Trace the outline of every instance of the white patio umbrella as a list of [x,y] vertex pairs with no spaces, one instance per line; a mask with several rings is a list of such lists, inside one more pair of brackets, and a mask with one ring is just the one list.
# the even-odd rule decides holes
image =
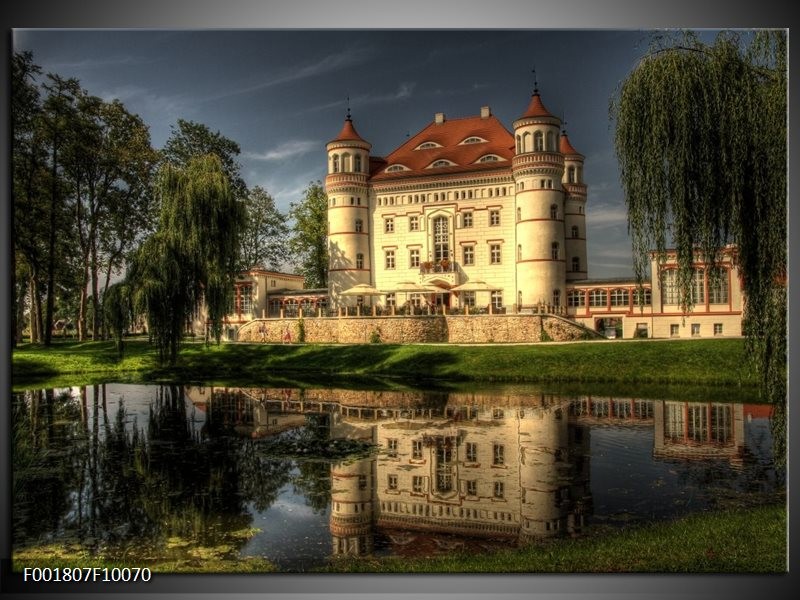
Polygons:
[[386,293],[368,284],[358,284],[350,288],[341,292],[340,295],[347,296],[380,296]]

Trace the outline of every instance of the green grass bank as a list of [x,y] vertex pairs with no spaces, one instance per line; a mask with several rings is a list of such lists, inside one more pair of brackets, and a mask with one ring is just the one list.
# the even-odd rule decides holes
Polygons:
[[224,343],[218,346],[193,343],[183,345],[177,364],[171,367],[158,367],[156,349],[141,339],[127,340],[124,357],[119,360],[112,342],[58,342],[47,348],[40,345],[24,344],[12,350],[12,372],[15,387],[57,379],[85,382],[114,379],[177,380],[222,380],[239,379],[250,381],[278,377],[328,381],[380,377],[458,382],[590,383],[755,387],[756,379],[745,354],[743,338],[699,340],[646,340],[468,346],[450,345],[315,345],[297,344],[283,345]]

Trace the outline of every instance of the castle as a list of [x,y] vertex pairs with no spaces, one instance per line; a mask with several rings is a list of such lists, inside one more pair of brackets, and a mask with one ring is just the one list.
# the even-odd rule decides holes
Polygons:
[[[301,276],[262,270],[241,273],[235,285],[235,310],[225,321],[225,338],[255,341],[279,341],[291,325],[263,321],[304,317],[382,317],[372,325],[393,342],[466,341],[457,329],[475,330],[466,342],[541,341],[530,329],[524,315],[550,315],[610,337],[700,337],[741,335],[743,296],[734,246],[724,249],[721,260],[713,266],[697,253],[691,292],[693,307],[689,313],[682,309],[675,252],[651,257],[650,279],[639,286],[633,277],[591,279],[587,267],[587,186],[584,180],[584,157],[573,147],[560,119],[548,111],[536,86],[527,107],[509,131],[486,105],[475,116],[451,119],[438,112],[430,123],[383,158],[371,154],[372,145],[357,132],[349,108],[340,133],[328,143],[326,177],[329,277],[327,289],[305,289]],[[323,326],[320,319],[307,341],[349,343],[367,340],[355,323]],[[440,315],[448,319],[446,327],[411,335],[391,318],[410,315]],[[524,317],[520,320],[479,325],[452,321],[460,316],[486,315]]]

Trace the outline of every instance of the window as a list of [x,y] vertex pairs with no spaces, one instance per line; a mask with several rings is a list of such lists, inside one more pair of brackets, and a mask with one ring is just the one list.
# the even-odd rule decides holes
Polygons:
[[491,301],[492,305],[495,309],[499,309],[503,307],[503,302],[502,291],[496,290],[491,292]]
[[522,215],[521,208],[518,207],[516,210],[516,218],[517,222],[521,221],[522,219]]
[[695,269],[692,276],[691,298],[693,303],[698,304],[705,302],[705,274],[703,269]]
[[713,304],[723,304],[728,303],[728,271],[725,269],[709,269],[709,280],[708,284],[709,290],[709,302]]
[[361,219],[356,219],[355,222],[355,232],[360,234],[363,230],[363,220]]
[[557,219],[558,215],[558,210],[557,205],[553,204],[550,207],[550,218],[553,219]]
[[574,225],[571,228],[571,237],[574,238],[578,238],[579,236],[579,230],[578,226]]
[[551,245],[551,257],[554,261],[559,259],[559,243],[554,241]]
[[422,493],[424,490],[424,481],[422,476],[413,476],[412,481],[412,488],[414,493]]
[[517,259],[518,261],[522,260],[522,247],[523,246],[519,245],[517,247]]
[[[639,305],[648,306],[652,304],[652,291],[648,288],[641,289],[643,290],[638,289],[634,290],[634,305]],[[642,300],[642,302],[639,301]]]
[[385,250],[385,269],[395,269],[395,250]]
[[680,296],[677,281],[677,270],[673,269],[669,269],[662,272],[662,282],[661,280],[663,301],[666,304],[680,304]]
[[583,291],[574,290],[567,293],[567,302],[569,307],[581,307],[585,306],[585,295]]
[[568,183],[575,183],[575,166],[571,166],[567,168]]
[[453,455],[453,447],[448,445],[441,444],[436,447],[436,489],[440,492],[447,492],[452,490],[453,484],[453,476],[451,466]]
[[694,336],[700,336],[700,324],[695,323],[691,325],[691,335]]
[[714,323],[713,326],[713,331],[714,335],[722,335],[723,333],[723,324],[721,323]]
[[419,268],[420,264],[420,249],[411,249],[409,252],[409,268]]
[[405,169],[407,168],[402,165],[390,165],[386,170],[386,172],[393,172],[402,171],[407,170]]
[[677,324],[671,324],[670,327],[670,335],[671,337],[675,337],[679,336],[679,325]]
[[463,144],[467,144],[480,143],[486,141],[476,136],[472,136],[467,138],[461,143]]
[[543,135],[541,131],[536,131],[534,134],[534,151],[544,151],[544,140]]
[[490,247],[490,264],[500,264],[502,256],[501,253],[501,245],[497,244],[491,244]]
[[335,154],[334,156],[333,154],[333,165],[332,169],[333,173],[338,173],[340,170],[340,166],[339,155]]
[[477,443],[473,442],[466,442],[466,462],[477,462]]
[[552,131],[548,131],[546,137],[547,142],[546,149],[548,151],[555,151],[555,137],[553,132]]
[[470,245],[463,247],[463,265],[474,265],[474,260],[475,256],[474,251],[474,246]]
[[628,303],[628,291],[624,289],[616,289],[611,291],[611,306],[626,306]]
[[580,270],[580,258],[578,257],[574,257],[571,259],[572,265],[572,272],[579,272]]
[[389,218],[385,218],[385,223],[384,228],[386,233],[390,233],[394,232],[394,219],[390,217]]
[[392,307],[396,306],[396,296],[394,292],[391,292],[386,294],[386,306],[388,307]]
[[358,253],[356,256],[356,268],[359,269],[363,269],[364,267],[364,257],[363,253]]
[[398,480],[397,475],[393,474],[389,474],[387,478],[388,488],[388,489],[392,490],[396,490],[398,487]]
[[466,494],[469,496],[477,496],[477,480],[468,480],[466,483]]
[[489,226],[500,226],[500,210],[491,210],[489,213]]
[[358,478],[358,486],[360,490],[363,490],[367,488],[367,479],[366,475],[359,475]]
[[438,262],[444,259],[450,258],[449,241],[449,230],[447,217],[442,216],[434,218],[433,222],[434,236],[434,260]]
[[466,291],[462,292],[461,301],[462,305],[465,306],[474,307],[476,300],[476,291]]
[[419,217],[417,216],[410,216],[409,219],[409,231],[418,231],[419,229]]
[[492,418],[495,419],[503,419],[504,417],[504,413],[503,409],[498,408],[494,408],[492,412]]
[[599,289],[595,289],[590,292],[589,297],[589,307],[605,307],[607,303],[607,294],[606,290]]
[[354,158],[354,171],[357,172],[361,172],[362,168],[362,159],[360,154],[356,154]]
[[239,313],[244,314],[252,313],[253,308],[252,295],[252,285],[248,284],[238,287],[239,299]]
[[443,167],[452,166],[455,164],[448,160],[438,160],[431,164],[432,169],[433,168],[438,168]]
[[494,484],[494,497],[500,499],[504,498],[504,482],[495,481]]
[[493,444],[493,465],[498,466],[504,465],[504,446],[500,444]]
[[387,441],[388,456],[393,458],[397,457],[398,453],[398,440],[394,438],[388,438]]
[[418,460],[423,459],[423,445],[422,440],[413,440],[412,445],[412,458]]
[[480,158],[478,162],[481,163],[491,162],[495,162],[499,161],[499,157],[495,155],[487,155],[485,156]]
[[433,148],[440,147],[439,144],[437,144],[433,142],[424,142],[417,148],[418,150],[429,149]]
[[473,227],[473,213],[470,211],[468,211],[463,213],[463,227],[465,228],[469,228]]

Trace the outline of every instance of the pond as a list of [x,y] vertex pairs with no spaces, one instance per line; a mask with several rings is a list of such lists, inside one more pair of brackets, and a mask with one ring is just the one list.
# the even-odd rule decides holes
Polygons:
[[457,550],[477,552],[609,531],[629,524],[671,519],[699,511],[762,504],[784,494],[785,470],[773,460],[769,405],[548,394],[523,386],[464,392],[393,391],[115,384],[73,388],[30,390],[13,395],[13,544],[15,553],[58,547],[63,551],[145,564],[165,562],[191,570],[214,570],[215,561],[252,561],[280,571],[299,572],[314,570],[341,556],[427,556]]

